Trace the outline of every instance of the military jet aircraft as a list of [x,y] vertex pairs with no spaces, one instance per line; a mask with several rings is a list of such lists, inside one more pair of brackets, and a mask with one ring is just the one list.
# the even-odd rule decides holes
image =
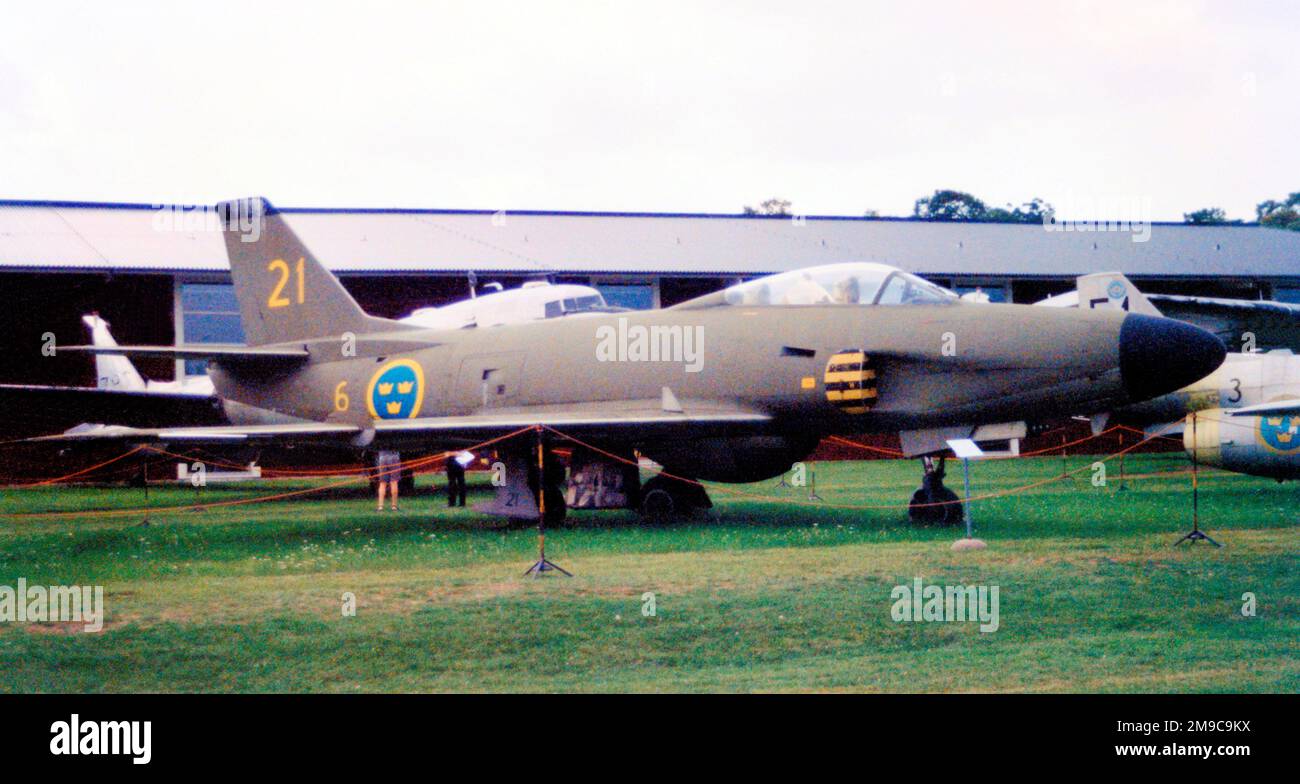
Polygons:
[[[750,482],[781,475],[829,435],[901,431],[910,456],[941,453],[948,437],[979,437],[987,427],[1108,409],[1162,395],[1208,374],[1224,360],[1223,342],[1203,330],[1169,319],[1119,312],[962,303],[953,293],[893,267],[871,263],[835,264],[760,278],[668,308],[501,326],[488,330],[422,330],[366,314],[264,199],[219,204],[247,347],[159,346],[79,347],[83,351],[206,359],[219,395],[269,417],[229,425],[185,428],[118,428],[85,437],[130,442],[324,444],[434,451],[468,445],[533,427],[535,432],[496,445],[508,466],[497,509],[508,516],[537,517],[527,474],[541,480],[547,516],[556,515],[561,476],[527,470],[536,441],[574,437],[603,454],[630,459],[639,453],[661,464],[665,471],[630,496],[645,510],[674,515],[709,503],[701,487],[682,480]],[[923,498],[957,501],[941,482],[930,481]]]
[[[100,354],[95,356],[96,380],[96,389],[101,390],[129,392],[148,392],[206,397],[214,393],[212,382],[204,375],[170,381],[161,381],[144,378],[129,358],[122,355]],[[92,346],[113,347],[118,345],[110,330],[110,326],[97,312],[81,317],[91,335]]]
[[[1144,427],[1150,433],[1183,436],[1185,450],[1199,462],[1241,473],[1283,479],[1300,478],[1300,357],[1288,349],[1274,349],[1266,352],[1228,353],[1222,365],[1204,377],[1177,390],[1094,419],[1094,432],[1110,420]],[[1119,272],[1106,272],[1079,277],[1076,300],[1092,308],[1107,308],[1154,316],[1162,315],[1152,300]],[[1238,328],[1265,341],[1277,341],[1277,333],[1267,330],[1281,322],[1283,339],[1300,324],[1300,311],[1286,303],[1210,299],[1211,314],[1231,313]],[[1186,309],[1204,298],[1177,297],[1174,301]],[[1056,297],[1050,304],[1069,304],[1069,298]],[[1242,334],[1226,335],[1230,343],[1236,345]]]

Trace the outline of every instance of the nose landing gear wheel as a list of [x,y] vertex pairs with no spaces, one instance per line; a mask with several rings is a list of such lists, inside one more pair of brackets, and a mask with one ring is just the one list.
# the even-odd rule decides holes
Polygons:
[[922,481],[922,486],[914,492],[909,503],[909,520],[916,525],[936,525],[955,526],[963,521],[963,510],[959,497],[943,484],[945,469],[943,456],[937,459],[926,457],[923,462],[925,472]]
[[962,522],[962,515],[960,499],[954,492],[944,486],[934,493],[927,493],[926,488],[920,488],[915,491],[909,504],[909,518],[912,523],[918,525],[956,525]]

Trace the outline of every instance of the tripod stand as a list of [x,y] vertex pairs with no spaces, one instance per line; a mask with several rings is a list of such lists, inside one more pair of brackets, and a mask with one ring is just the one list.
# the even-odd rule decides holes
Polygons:
[[537,486],[538,510],[538,560],[527,569],[523,576],[540,577],[544,572],[557,571],[572,578],[572,574],[547,559],[545,553],[545,530],[546,508],[545,498],[546,486],[546,480],[543,433],[539,426],[537,433],[538,482]]
[[1198,456],[1200,446],[1197,436],[1197,416],[1194,411],[1191,416],[1192,440],[1193,447],[1191,451],[1192,463],[1193,529],[1175,542],[1173,546],[1186,542],[1194,543],[1200,541],[1206,541],[1218,548],[1223,546],[1199,529]]

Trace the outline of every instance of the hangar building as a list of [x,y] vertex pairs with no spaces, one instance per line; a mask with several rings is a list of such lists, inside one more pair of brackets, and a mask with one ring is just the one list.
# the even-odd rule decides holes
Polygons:
[[[1071,289],[1075,275],[1118,268],[1150,291],[1300,302],[1300,234],[1250,225],[1208,226],[1151,223],[1146,241],[1136,232],[1047,230],[1042,224],[956,223],[836,216],[776,217],[705,214],[387,209],[281,209],[294,229],[369,311],[390,318],[466,296],[468,270],[482,283],[499,281],[509,288],[536,276],[597,286],[612,304],[641,308],[671,305],[742,279],[810,265],[873,260],[901,267],[961,292],[980,288],[996,301],[1030,302]],[[80,316],[100,312],[121,343],[240,342],[242,337],[220,233],[212,210],[139,204],[0,201],[1,383],[94,384],[90,358],[46,357],[41,350],[46,332],[65,345],[86,342]],[[164,360],[138,363],[145,376],[162,379],[203,368]]]

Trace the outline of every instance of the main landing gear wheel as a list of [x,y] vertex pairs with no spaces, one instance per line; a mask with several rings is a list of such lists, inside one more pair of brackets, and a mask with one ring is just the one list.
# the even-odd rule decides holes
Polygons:
[[943,484],[945,469],[943,457],[935,458],[923,457],[924,472],[922,486],[915,491],[909,504],[909,520],[916,525],[936,525],[955,526],[963,521],[963,510],[959,497]]
[[641,501],[639,511],[644,522],[657,525],[685,521],[698,512],[712,507],[712,503],[703,487],[695,483],[669,478],[660,474],[647,481],[640,490]]

